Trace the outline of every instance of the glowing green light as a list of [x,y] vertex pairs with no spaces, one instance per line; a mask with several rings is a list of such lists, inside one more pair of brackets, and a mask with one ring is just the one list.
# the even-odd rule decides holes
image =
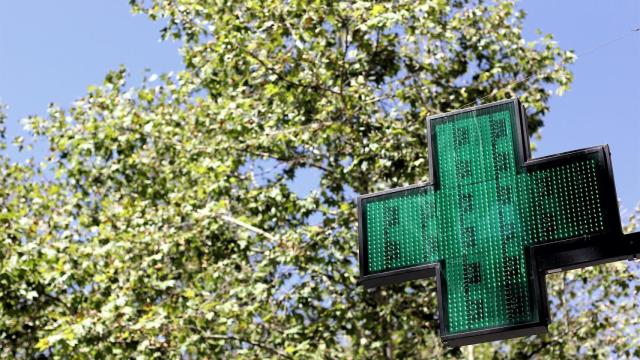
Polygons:
[[367,255],[366,270],[371,274],[423,264],[440,262],[447,288],[446,307],[449,334],[519,324],[533,323],[539,320],[531,295],[525,252],[530,245],[604,231],[604,218],[596,168],[599,160],[596,155],[583,157],[578,161],[543,169],[531,170],[518,163],[515,108],[512,102],[483,109],[447,116],[432,123],[435,166],[437,170],[437,187],[426,186],[364,199],[362,203]]

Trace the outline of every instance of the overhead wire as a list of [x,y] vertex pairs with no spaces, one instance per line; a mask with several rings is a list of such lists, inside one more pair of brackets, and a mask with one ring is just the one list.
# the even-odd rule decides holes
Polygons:
[[[553,70],[548,70],[535,74],[531,75],[520,80],[516,80],[511,82],[505,86],[499,89],[493,91],[489,94],[479,98],[474,99],[473,101],[465,104],[453,110],[460,110],[477,104],[496,95],[497,92],[501,90],[506,90],[514,86],[540,76],[544,76],[550,74]],[[637,32],[640,32],[640,27],[632,29],[623,35],[616,38],[597,45],[594,47],[582,53],[575,54],[575,61],[597,51],[604,47],[628,37],[632,35]],[[564,65],[569,62],[566,60],[562,60],[559,65]]]

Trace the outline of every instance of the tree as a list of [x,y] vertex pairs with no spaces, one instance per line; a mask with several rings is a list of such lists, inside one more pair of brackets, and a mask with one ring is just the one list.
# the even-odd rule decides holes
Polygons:
[[[356,218],[353,195],[427,180],[425,116],[456,109],[489,95],[493,101],[518,95],[527,107],[532,132],[541,127],[552,85],[562,93],[573,79],[566,66],[575,56],[559,48],[550,35],[526,44],[521,35],[523,15],[512,2],[454,1],[335,2],[321,1],[247,1],[239,2],[131,0],[133,10],[168,22],[161,35],[182,40],[185,71],[148,78],[139,87],[128,87],[124,68],[108,73],[102,86],[93,87],[69,109],[51,106],[48,117],[31,117],[27,124],[34,136],[46,139],[51,149],[43,161],[20,164],[2,158],[0,310],[0,354],[5,357],[103,358],[108,357],[245,357],[249,358],[364,357],[458,357],[461,350],[443,348],[436,334],[434,281],[422,280],[369,292],[356,285]],[[628,298],[633,293],[621,264],[554,278],[550,284],[556,309],[567,321],[554,323],[548,336],[478,346],[472,350],[479,356],[575,355],[575,351],[607,351],[609,343],[624,355],[638,350],[633,345],[625,349],[618,337],[624,329],[610,327],[630,306],[605,312],[590,310],[576,315],[571,301],[589,302],[576,291],[594,292],[597,286],[582,279],[600,277],[608,286],[601,296]],[[314,169],[320,182],[318,188],[302,198],[289,186],[303,169]]]

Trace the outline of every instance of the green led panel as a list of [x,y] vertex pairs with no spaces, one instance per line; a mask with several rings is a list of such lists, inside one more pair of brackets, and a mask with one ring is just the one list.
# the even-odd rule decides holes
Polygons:
[[602,167],[600,152],[585,153],[566,161],[555,161],[550,165],[522,164],[525,156],[518,138],[517,102],[509,102],[481,109],[437,118],[430,123],[434,184],[363,198],[361,203],[364,241],[366,248],[364,275],[377,274],[424,264],[439,263],[446,287],[445,306],[446,334],[457,334],[477,330],[540,322],[539,315],[531,291],[526,254],[526,249],[531,245],[606,231],[599,177]]

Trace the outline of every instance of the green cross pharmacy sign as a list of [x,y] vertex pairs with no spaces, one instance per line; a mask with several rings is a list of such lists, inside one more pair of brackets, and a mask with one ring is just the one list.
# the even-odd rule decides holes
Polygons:
[[457,346],[546,332],[550,320],[544,274],[637,257],[640,252],[640,233],[629,235],[622,234],[608,146],[599,146],[536,159],[530,158],[526,116],[518,100],[513,99],[427,118],[427,132],[429,137],[430,183],[416,185],[360,196],[358,200],[360,283],[367,287],[372,287],[435,276],[437,284],[440,334],[445,345]]

